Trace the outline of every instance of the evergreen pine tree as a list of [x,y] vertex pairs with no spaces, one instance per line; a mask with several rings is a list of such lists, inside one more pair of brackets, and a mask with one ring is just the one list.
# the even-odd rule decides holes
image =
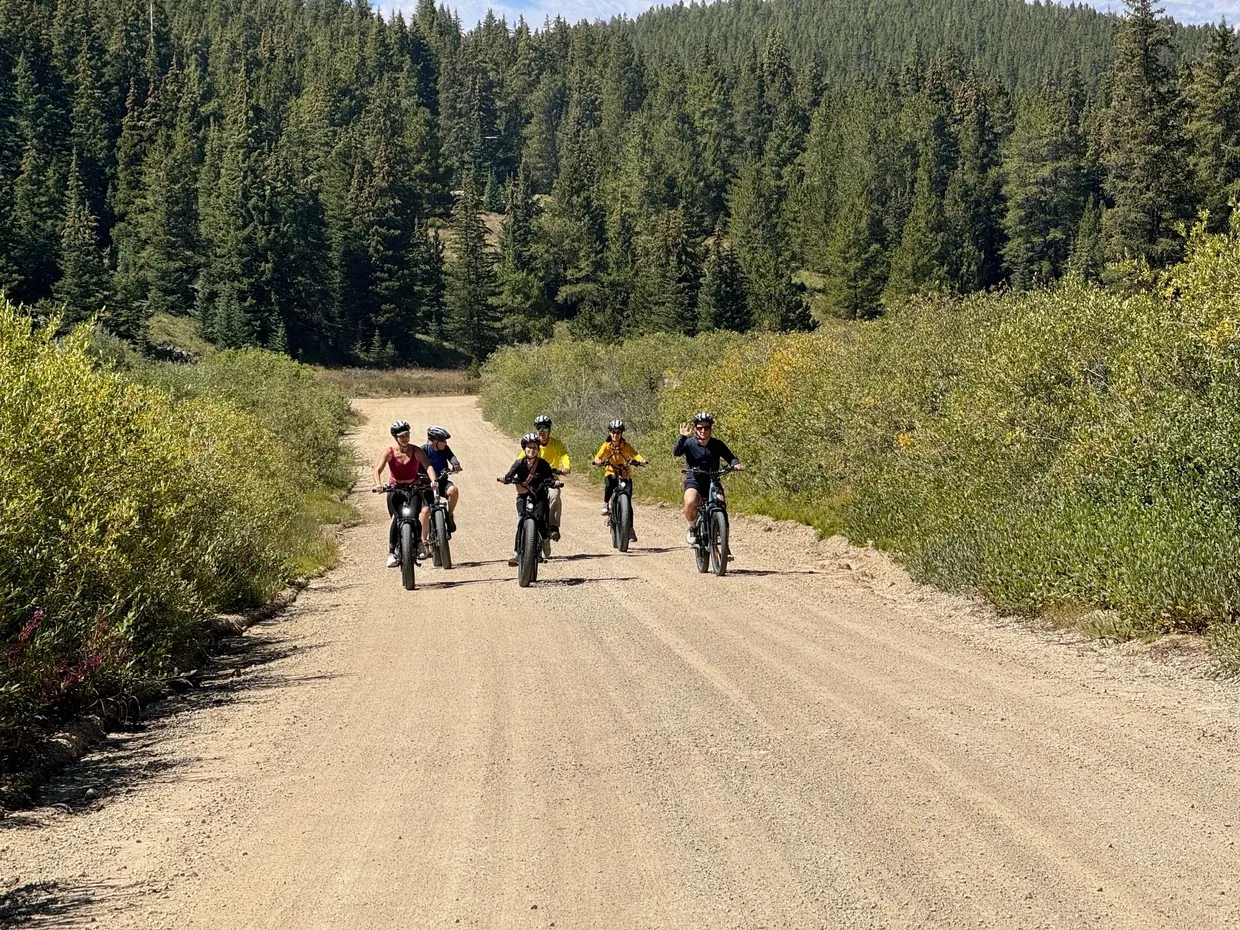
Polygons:
[[1128,12],[1116,36],[1113,61],[1106,77],[1110,100],[1102,126],[1102,160],[1106,170],[1104,189],[1112,205],[1103,214],[1102,235],[1104,255],[1113,262],[1130,256],[1158,265],[1174,260],[1182,250],[1182,239],[1175,226],[1191,215],[1182,118],[1170,70],[1165,61],[1169,48],[1169,27],[1155,16],[1151,0],[1125,0]]
[[[55,288],[55,298],[64,305],[65,322],[78,323],[103,310],[108,301],[108,275],[105,257],[99,246],[97,231],[97,220],[91,211],[78,168],[78,159],[73,157],[66,196],[67,206],[61,237],[62,274]],[[134,339],[140,335],[140,320],[111,317],[106,319],[109,328],[122,337]]]
[[23,54],[18,60],[14,80],[14,135],[22,153],[12,185],[12,203],[8,226],[13,243],[8,250],[18,278],[9,295],[13,299],[30,303],[50,297],[58,274],[59,241],[64,217],[62,188],[63,176],[57,169],[55,158],[55,138],[48,111],[52,108],[38,81],[34,68]]
[[83,36],[75,65],[74,92],[71,114],[71,144],[77,155],[79,173],[84,194],[93,214],[99,216],[104,209],[111,158],[111,150],[108,129],[105,119],[105,97],[101,87],[103,77],[98,73],[90,39]]
[[473,362],[480,364],[499,343],[500,331],[498,316],[494,306],[496,288],[494,260],[486,245],[486,228],[480,216],[481,202],[475,176],[468,172],[463,181],[462,192],[453,221],[453,256],[447,267],[445,297],[448,334],[457,346],[469,355]]
[[1186,130],[1192,145],[1190,160],[1201,206],[1209,212],[1207,228],[1214,233],[1227,229],[1231,210],[1230,201],[1240,196],[1240,71],[1237,67],[1235,32],[1223,22],[1211,31],[1205,54],[1193,72],[1191,82],[1183,89],[1187,96],[1189,111]]
[[746,332],[752,328],[754,320],[746,299],[746,290],[743,272],[735,256],[725,242],[723,226],[719,223],[711,239],[698,298],[699,328],[704,331],[723,330]]
[[501,318],[504,339],[509,342],[523,342],[550,337],[552,321],[549,303],[536,272],[536,261],[533,250],[535,206],[525,182],[523,165],[509,185],[506,214],[500,237],[500,256],[495,304]]
[[698,317],[697,301],[701,272],[695,244],[687,227],[683,208],[660,211],[654,218],[649,229],[640,239],[636,284],[632,310],[634,323],[644,332],[676,332],[692,335],[697,331]]
[[881,298],[887,277],[887,255],[883,243],[884,232],[881,217],[865,191],[858,196],[847,198],[835,216],[826,252],[824,287],[827,304],[833,314],[848,319],[864,319],[878,316],[881,310]]
[[1074,246],[1086,200],[1085,140],[1080,127],[1082,101],[1079,86],[1071,79],[1065,87],[1045,82],[1017,114],[1015,129],[1006,146],[1004,190],[1007,202],[1005,225],[1008,239],[1003,251],[1014,287],[1021,289],[1053,282],[1065,273]]
[[1069,272],[1087,280],[1099,280],[1105,264],[1102,245],[1103,207],[1092,194],[1085,205],[1074,241],[1068,265]]
[[432,233],[425,222],[420,222],[415,225],[411,238],[410,257],[410,304],[416,316],[417,325],[420,332],[432,334],[436,339],[444,340],[444,244],[437,233]]

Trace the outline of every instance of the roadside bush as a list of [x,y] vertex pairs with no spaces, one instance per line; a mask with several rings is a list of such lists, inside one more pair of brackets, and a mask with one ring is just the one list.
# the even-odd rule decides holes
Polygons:
[[518,435],[532,429],[533,419],[542,412],[553,416],[555,434],[565,443],[581,471],[607,436],[606,423],[617,417],[625,419],[628,437],[643,454],[657,455],[651,444],[660,424],[659,393],[676,373],[740,340],[732,334],[716,334],[694,338],[666,335],[645,336],[618,344],[600,344],[559,339],[537,347],[510,347],[499,350],[486,363],[479,400],[485,417],[510,432]]
[[304,469],[307,478],[331,488],[343,489],[353,481],[353,454],[339,442],[352,417],[348,401],[338,389],[316,377],[315,370],[283,355],[256,349],[221,351],[192,366],[168,363],[144,365],[133,372],[136,380],[169,393],[176,399],[213,398],[249,414],[271,434],[287,443],[293,466]]
[[[1220,656],[1240,654],[1232,634],[1240,595],[1240,230],[1214,237],[1197,230],[1185,261],[1144,292],[1119,293],[1074,280],[1049,290],[917,301],[887,319],[802,335],[630,343],[618,348],[574,344],[510,350],[486,371],[482,408],[498,423],[516,431],[512,410],[529,400],[553,410],[581,408],[583,397],[620,397],[610,390],[639,359],[664,375],[645,393],[631,398],[656,449],[673,440],[676,425],[695,409],[710,408],[718,418],[717,431],[747,463],[748,475],[732,479],[736,506],[806,522],[893,550],[916,576],[948,588],[978,591],[1009,610],[1034,611],[1060,605],[1115,613],[1112,636],[1210,628]],[[679,495],[670,464],[653,488],[673,499]]]
[[[58,341],[6,302],[0,302],[0,638],[0,770],[20,758],[29,735],[100,696],[122,694],[174,671],[176,662],[204,638],[208,613],[262,602],[285,584],[298,555],[321,533],[302,518],[305,495],[323,480],[340,481],[340,398],[299,396],[300,378],[283,363],[243,352],[200,374],[183,369],[150,378],[99,363],[85,327]],[[273,430],[263,416],[278,407],[310,434],[310,453],[289,455],[287,432]]]

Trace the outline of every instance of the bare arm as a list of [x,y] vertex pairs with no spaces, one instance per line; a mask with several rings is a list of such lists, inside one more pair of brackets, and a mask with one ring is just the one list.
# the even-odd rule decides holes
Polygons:
[[426,471],[429,479],[433,484],[437,479],[434,469],[429,460],[429,458],[423,449],[419,446],[415,446],[414,449],[415,456],[421,465]]
[[387,467],[391,457],[391,447],[386,448],[376,462],[374,468],[374,480],[375,486],[380,486],[384,484],[382,476],[383,471]]

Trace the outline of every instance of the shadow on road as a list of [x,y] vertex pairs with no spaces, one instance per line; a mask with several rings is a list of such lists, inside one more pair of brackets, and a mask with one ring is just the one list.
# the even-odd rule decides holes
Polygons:
[[[180,776],[180,770],[197,760],[172,754],[162,732],[165,726],[183,715],[245,699],[247,694],[264,690],[310,685],[336,676],[330,675],[294,675],[281,673],[276,666],[280,660],[319,646],[287,643],[252,631],[262,629],[260,623],[246,636],[228,637],[216,643],[216,652],[197,670],[167,684],[172,693],[135,712],[132,720],[111,733],[79,761],[52,775],[39,791],[33,803],[37,806],[54,807],[70,814],[87,812],[116,795],[131,793],[157,779]],[[0,819],[0,836],[6,830],[38,828],[41,819],[17,813]]]
[[753,577],[772,576],[813,575],[820,575],[827,574],[826,572],[811,570],[768,570],[737,568],[728,567],[728,575],[755,576]]
[[17,886],[0,895],[0,928],[20,927],[31,928],[53,927],[57,928],[99,926],[91,916],[92,904],[109,893],[110,889],[100,885],[85,885],[69,887],[57,882],[34,882]]
[[604,582],[625,582],[637,580],[635,576],[618,577],[582,578],[577,577],[564,579],[539,579],[535,584],[542,586],[565,586],[565,587]]

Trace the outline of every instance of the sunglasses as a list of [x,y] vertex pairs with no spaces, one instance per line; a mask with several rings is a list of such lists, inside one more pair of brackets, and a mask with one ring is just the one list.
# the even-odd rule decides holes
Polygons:
[[701,425],[697,425],[693,428],[700,431],[708,431],[713,428],[709,425],[703,424]]

